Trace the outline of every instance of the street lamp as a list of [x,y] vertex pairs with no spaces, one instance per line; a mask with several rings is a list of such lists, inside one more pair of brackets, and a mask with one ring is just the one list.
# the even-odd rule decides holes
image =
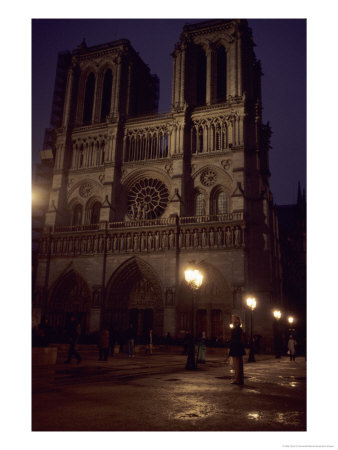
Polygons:
[[194,321],[194,310],[196,294],[198,290],[201,286],[203,281],[203,274],[197,269],[189,268],[185,270],[185,280],[189,287],[192,291],[192,305],[191,326],[191,330],[190,337],[188,345],[188,356],[186,366],[187,370],[197,370],[197,364],[195,356]]
[[294,320],[295,320],[293,316],[289,316],[288,319],[289,325],[289,329],[290,333],[292,331],[294,331],[293,324],[294,324]]
[[251,325],[250,344],[250,348],[248,362],[255,362],[254,352],[253,343],[253,310],[255,309],[256,305],[256,299],[253,297],[248,297],[246,303],[247,301],[247,305],[250,309],[251,313]]
[[279,310],[274,310],[273,313],[275,319],[274,326],[274,342],[275,352],[275,356],[277,359],[281,358],[281,342],[280,331],[279,320],[281,317],[281,311]]

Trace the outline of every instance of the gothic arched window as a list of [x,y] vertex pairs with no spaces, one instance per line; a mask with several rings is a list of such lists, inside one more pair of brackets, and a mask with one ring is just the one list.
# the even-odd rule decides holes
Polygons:
[[198,153],[203,152],[203,146],[204,148],[203,143],[204,143],[203,138],[204,140],[203,133],[203,128],[201,127],[199,127],[198,132]]
[[222,47],[222,46],[218,48],[217,53],[217,98],[218,102],[225,101],[226,99],[226,87],[227,75],[226,77],[227,67],[226,60],[227,56],[224,47]]
[[97,202],[94,203],[91,209],[90,222],[91,224],[95,224],[99,222],[100,218],[100,215],[101,203],[97,201]]
[[227,196],[226,192],[222,191],[217,194],[216,202],[217,200],[216,207],[216,214],[226,214],[227,212]]
[[220,187],[217,188],[212,192],[211,197],[211,214],[221,215],[222,214],[226,214],[228,211],[228,196],[226,192]]
[[74,205],[72,216],[72,225],[74,226],[83,224],[82,223],[82,217],[83,209],[82,205],[78,204],[75,207]]
[[95,81],[95,77],[93,73],[90,73],[90,74],[87,79],[86,83],[85,92],[84,108],[83,115],[83,123],[84,125],[91,124],[92,122],[92,118],[94,101]]
[[84,149],[82,144],[80,147],[79,153],[78,164],[78,168],[82,168],[83,167],[84,159]]
[[196,95],[196,99],[197,105],[204,105],[206,102],[206,55],[203,49],[199,47],[196,53],[197,72],[196,89],[197,90]]
[[200,193],[198,193],[195,198],[195,215],[198,216],[205,215],[206,213],[205,202],[204,195]]
[[104,78],[103,87],[102,99],[101,108],[101,122],[105,121],[107,116],[110,114],[110,110],[112,91],[112,73],[111,69],[108,69],[105,74]]
[[196,129],[194,126],[191,131],[191,153],[193,154],[197,152],[197,134]]

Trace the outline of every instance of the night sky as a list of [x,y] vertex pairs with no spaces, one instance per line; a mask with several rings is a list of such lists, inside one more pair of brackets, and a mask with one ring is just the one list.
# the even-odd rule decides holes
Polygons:
[[[263,73],[262,82],[263,118],[264,122],[269,121],[273,132],[270,152],[271,188],[276,205],[296,203],[298,180],[303,188],[306,188],[306,19],[251,19],[248,23],[253,32],[257,59],[261,60]],[[119,19],[115,20],[81,19],[32,19],[32,146],[33,164],[39,162],[39,151],[43,146],[44,129],[49,126],[56,67],[57,55],[59,51],[73,50],[85,39],[88,46],[100,44],[124,38],[129,39],[134,48],[149,66],[152,73],[160,77],[160,91],[159,112],[168,112],[170,108],[171,96],[172,64],[171,54],[185,23],[195,23],[201,20],[180,19]]]

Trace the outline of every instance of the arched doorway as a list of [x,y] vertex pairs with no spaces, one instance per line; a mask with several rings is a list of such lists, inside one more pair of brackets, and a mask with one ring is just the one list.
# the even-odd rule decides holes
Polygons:
[[53,329],[59,331],[66,328],[71,316],[74,315],[81,324],[81,334],[87,334],[88,326],[90,303],[91,296],[90,291],[86,282],[80,275],[73,271],[71,271],[59,279],[56,283],[51,295],[47,313],[50,325]]
[[138,337],[141,338],[152,328],[154,335],[161,336],[163,333],[163,306],[162,291],[158,277],[149,264],[139,258],[134,257],[123,264],[115,271],[108,284],[106,291],[106,299],[103,314],[103,320],[106,325],[116,330],[126,330],[131,322],[133,325]]

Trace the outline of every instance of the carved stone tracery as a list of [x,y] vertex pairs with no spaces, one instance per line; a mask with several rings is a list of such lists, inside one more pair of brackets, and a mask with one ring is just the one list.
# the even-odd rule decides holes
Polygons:
[[144,179],[137,181],[130,190],[128,196],[128,214],[131,219],[153,219],[161,216],[166,208],[169,200],[169,192],[164,183],[157,179],[151,178],[144,178]]
[[209,186],[207,187],[214,185],[216,182],[217,177],[216,172],[210,169],[207,169],[203,171],[200,177],[201,183],[205,186]]

